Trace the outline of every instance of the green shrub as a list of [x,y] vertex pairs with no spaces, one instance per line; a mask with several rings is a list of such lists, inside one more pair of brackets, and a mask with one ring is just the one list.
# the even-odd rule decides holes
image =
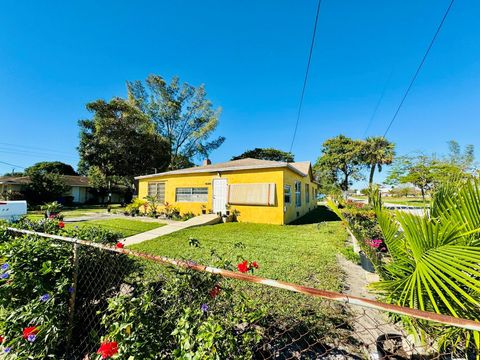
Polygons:
[[[234,301],[233,290],[215,276],[191,271],[181,271],[173,270],[172,276],[161,282],[136,284],[134,289],[129,295],[119,295],[109,300],[109,306],[101,321],[106,328],[105,341],[115,341],[118,345],[119,353],[142,359],[168,358],[173,359],[243,359],[252,357],[252,351],[261,338],[258,328],[252,325],[264,316],[263,308],[255,307],[246,298],[239,302]],[[222,289],[213,298],[210,294],[214,288]],[[239,325],[243,330],[239,331]]]
[[131,215],[137,215],[140,213],[140,209],[143,208],[144,212],[146,212],[148,208],[148,204],[147,201],[137,198],[135,198],[132,202],[125,207],[125,212]]
[[[78,246],[79,277],[75,289],[73,287],[73,245],[33,235],[21,235],[6,230],[6,224],[2,224],[0,230],[0,336],[4,337],[3,350],[8,350],[12,358],[31,359],[59,358],[65,354],[68,340],[74,347],[81,342],[90,341],[96,345],[100,340],[99,335],[93,336],[92,330],[99,325],[100,317],[91,318],[92,311],[105,311],[107,307],[107,299],[117,293],[126,276],[137,270],[127,256],[84,246]],[[104,244],[115,244],[121,235],[101,228],[87,227],[65,230],[62,222],[51,218],[33,222],[25,218],[12,226],[26,229],[76,237]],[[76,307],[71,339],[68,338],[70,331],[70,312],[69,301],[74,290],[76,294]],[[22,335],[23,330],[30,327],[36,328],[35,338],[25,339]]]
[[[62,358],[68,349],[98,349],[102,340],[118,343],[118,353],[141,359],[167,358],[184,359],[228,358],[233,359],[251,358],[269,322],[266,318],[266,310],[258,301],[254,302],[227,281],[216,275],[189,270],[170,268],[131,258],[125,255],[85,246],[78,246],[78,279],[74,287],[73,245],[32,235],[21,235],[5,231],[5,225],[0,230],[0,286],[0,334],[5,340],[0,351],[8,350],[11,358],[28,359]],[[59,221],[52,219],[37,221],[23,219],[14,226],[43,232],[71,236],[104,244],[113,244],[118,241],[118,234],[92,227],[64,229]],[[232,270],[236,268],[231,262],[223,260],[212,250],[214,265]],[[75,310],[72,316],[69,302],[74,291],[76,296]],[[29,328],[34,329],[31,337],[24,338],[23,331]],[[90,354],[90,358],[101,358],[97,355]]]
[[[61,354],[65,349],[67,339],[69,289],[71,287],[72,271],[70,246],[66,244],[58,244],[43,238],[24,236],[12,238],[6,241],[3,235],[0,247],[0,263],[2,264],[0,278],[0,333],[5,339],[3,348],[11,348],[10,353],[22,359],[44,359],[55,354]],[[22,337],[23,328],[38,327],[39,332],[34,340],[30,341]]]
[[193,212],[189,212],[182,214],[181,219],[181,220],[185,221],[190,219],[196,216]]
[[181,219],[180,215],[180,211],[179,208],[172,205],[168,203],[165,203],[164,206],[164,210],[165,216],[169,219],[179,220]]

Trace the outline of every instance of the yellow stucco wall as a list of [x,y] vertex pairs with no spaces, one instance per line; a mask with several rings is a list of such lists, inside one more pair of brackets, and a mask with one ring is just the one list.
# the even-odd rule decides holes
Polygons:
[[[148,183],[165,181],[165,202],[178,207],[182,214],[189,212],[196,214],[201,214],[203,204],[209,212],[213,209],[212,197],[213,189],[213,179],[220,178],[227,179],[227,184],[248,183],[276,183],[276,197],[274,206],[260,206],[230,205],[230,211],[236,210],[239,212],[238,221],[243,222],[278,224],[285,224],[297,218],[296,215],[294,199],[294,190],[292,195],[293,204],[287,207],[287,216],[284,216],[284,178],[292,183],[292,191],[294,180],[301,180],[303,185],[306,182],[310,182],[308,178],[304,178],[297,174],[285,168],[279,168],[275,169],[267,169],[249,170],[213,173],[169,175],[140,179],[138,185],[138,196],[141,200],[146,197],[148,193]],[[208,202],[204,203],[194,202],[176,202],[175,195],[177,187],[208,187]],[[302,201],[302,208],[299,209],[301,216],[307,212],[309,207]],[[309,206],[313,209],[314,202],[311,200]],[[164,207],[162,206],[158,209],[161,211]]]
[[[293,221],[306,214],[312,210],[316,207],[316,199],[314,199],[315,190],[317,189],[317,185],[311,181],[309,177],[302,177],[297,174],[289,169],[285,169],[283,181],[284,185],[289,185],[291,188],[291,200],[290,204],[284,204],[285,208],[284,223],[287,224]],[[301,206],[297,208],[296,203],[295,184],[296,180],[301,182]],[[306,193],[305,184],[309,184],[309,202],[306,201]]]

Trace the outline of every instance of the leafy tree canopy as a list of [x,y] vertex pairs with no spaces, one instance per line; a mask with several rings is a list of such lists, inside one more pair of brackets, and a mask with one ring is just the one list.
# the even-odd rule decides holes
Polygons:
[[429,191],[434,189],[440,185],[455,180],[461,180],[469,177],[473,171],[474,157],[474,150],[473,145],[468,145],[462,153],[460,147],[456,141],[449,141],[449,152],[447,156],[439,157],[434,154],[432,155],[419,154],[414,156],[404,156],[397,158],[393,165],[385,183],[394,185],[399,184],[412,184],[419,188],[423,197]]
[[39,162],[25,169],[25,174],[30,175],[33,173],[53,174],[66,175],[78,175],[71,165],[61,162],[57,161],[51,162],[45,161],[43,162]]
[[276,161],[289,162],[294,162],[294,155],[291,153],[272,148],[254,148],[256,149],[246,151],[240,155],[232,157],[231,161],[232,160],[237,160],[247,158],[252,158],[256,159]]
[[383,137],[371,137],[367,138],[363,145],[362,156],[362,160],[365,164],[370,169],[369,174],[369,184],[370,188],[373,184],[375,168],[379,170],[377,171],[381,173],[383,165],[388,165],[392,163],[395,155],[394,149],[395,145]]
[[88,176],[90,168],[96,166],[96,172],[100,171],[106,178],[123,177],[132,181],[134,176],[165,170],[169,164],[168,144],[155,130],[155,124],[143,113],[127,101],[115,98],[108,103],[102,100],[98,100],[87,104],[87,109],[93,113],[93,118],[79,121],[80,131],[80,143],[78,148],[80,156],[79,172]]
[[348,190],[352,180],[359,180],[363,179],[363,175],[361,171],[364,165],[362,154],[364,146],[363,142],[359,140],[354,140],[343,135],[338,136],[327,140],[322,144],[322,154],[318,159],[314,166],[314,170],[318,181],[320,176],[324,179],[328,179],[338,186],[344,191]]
[[3,176],[8,177],[17,177],[24,176],[24,172],[18,172],[14,171],[12,172],[4,173]]
[[220,137],[210,140],[218,125],[220,109],[213,109],[211,101],[207,99],[207,94],[203,85],[195,87],[185,83],[181,84],[179,78],[175,76],[169,84],[161,77],[157,75],[151,75],[146,79],[145,84],[140,81],[127,82],[129,102],[134,105],[148,118],[155,124],[156,130],[168,142],[167,150],[169,158],[169,169],[177,169],[187,166],[192,163],[194,158],[205,157],[214,150],[221,146],[226,138]]
[[39,204],[54,201],[61,197],[69,190],[69,186],[65,182],[62,176],[56,173],[47,173],[41,170],[37,171],[33,171],[29,173],[30,182],[25,189],[25,197],[28,202]]

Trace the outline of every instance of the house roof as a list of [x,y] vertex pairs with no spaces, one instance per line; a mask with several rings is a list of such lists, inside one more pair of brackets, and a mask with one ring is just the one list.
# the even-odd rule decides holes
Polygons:
[[[66,184],[70,186],[86,187],[90,186],[89,182],[88,177],[82,176],[62,175],[63,178]],[[4,177],[0,177],[0,184],[9,185],[26,185],[30,183],[30,179],[29,176],[13,177],[8,177],[2,176]]]
[[219,172],[243,170],[263,169],[274,168],[287,168],[304,177],[309,176],[311,165],[309,161],[289,163],[285,162],[264,160],[249,158],[236,160],[220,163],[194,167],[160,173],[138,176],[134,178],[138,180],[142,179],[170,175],[176,175],[200,173],[206,173]]
[[22,185],[27,184],[30,182],[29,179],[29,177],[25,176],[17,177],[3,176],[1,177],[0,178],[0,184],[1,184]]

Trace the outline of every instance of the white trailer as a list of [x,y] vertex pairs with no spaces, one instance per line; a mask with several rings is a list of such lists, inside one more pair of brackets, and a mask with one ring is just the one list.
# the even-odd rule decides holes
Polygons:
[[23,200],[24,201],[0,201],[0,220],[14,221],[27,214],[27,202]]

